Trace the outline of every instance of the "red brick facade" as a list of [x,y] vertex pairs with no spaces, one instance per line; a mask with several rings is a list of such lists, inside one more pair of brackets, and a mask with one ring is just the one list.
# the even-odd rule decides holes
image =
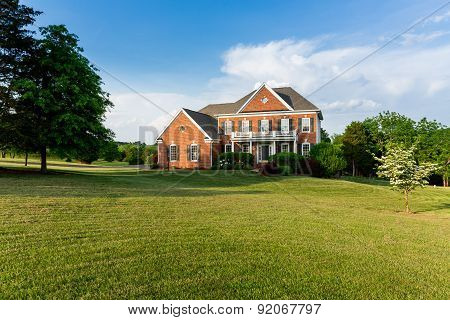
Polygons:
[[256,95],[248,103],[241,112],[244,113],[251,112],[274,111],[285,111],[289,110],[285,105],[266,88],[265,87],[256,93]]
[[[210,168],[220,153],[230,150],[237,152],[245,150],[253,154],[256,163],[267,161],[272,154],[285,151],[296,152],[307,156],[311,146],[320,142],[320,132],[322,116],[319,109],[300,96],[294,91],[297,96],[292,94],[293,90],[287,91],[296,100],[292,107],[286,107],[277,93],[273,94],[273,89],[263,85],[246,105],[242,102],[241,108],[223,109],[223,105],[217,105],[221,112],[210,114],[183,109],[158,138],[158,162],[161,168],[175,168],[198,169]],[[289,128],[282,130],[281,125],[281,119],[289,119]],[[249,131],[244,133],[242,121],[249,120]],[[261,120],[269,120],[269,127],[263,131]],[[305,128],[309,125],[309,131],[303,133],[303,122],[305,118],[310,120],[305,122]],[[174,152],[170,155],[171,145]],[[224,126],[225,122],[232,126]],[[286,96],[286,90],[282,95]],[[193,150],[192,145],[196,146]]]
[[[205,142],[205,134],[181,111],[159,138],[163,141],[158,144],[158,161],[160,166],[164,168],[186,168],[190,169],[199,168],[211,168],[211,148],[216,149],[218,144],[214,147],[212,142]],[[191,144],[197,144],[199,148],[199,161],[190,161],[188,151],[188,149]],[[177,161],[168,161],[170,145],[174,145],[178,147]]]

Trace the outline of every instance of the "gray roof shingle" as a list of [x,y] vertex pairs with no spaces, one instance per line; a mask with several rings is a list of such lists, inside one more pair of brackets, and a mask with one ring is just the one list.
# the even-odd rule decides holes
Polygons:
[[184,108],[183,109],[201,128],[213,139],[218,139],[218,134],[217,119],[207,114],[198,112]]
[[[321,110],[297,92],[291,87],[283,87],[279,88],[273,88],[274,91],[288,104],[295,110],[302,111],[319,111]],[[237,101],[233,103],[213,104],[208,105],[197,112],[207,114],[213,116],[220,114],[232,114],[237,112],[242,106],[252,95],[256,91],[254,90],[242,98]]]

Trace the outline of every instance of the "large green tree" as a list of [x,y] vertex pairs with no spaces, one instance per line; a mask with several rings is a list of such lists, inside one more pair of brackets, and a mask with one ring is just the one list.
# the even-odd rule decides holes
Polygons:
[[78,45],[78,39],[76,35],[69,33],[65,26],[59,25],[54,25],[39,29],[43,38],[37,42],[37,48],[34,55],[24,59],[30,70],[28,76],[14,81],[14,89],[18,96],[18,102],[15,108],[14,117],[18,119],[20,126],[17,130],[23,136],[33,141],[32,150],[39,152],[41,156],[41,172],[47,172],[46,157],[48,148],[62,157],[68,157],[76,159],[82,159],[89,155],[89,161],[93,160],[91,155],[98,155],[101,146],[112,137],[112,132],[104,127],[103,121],[106,111],[112,106],[107,93],[103,91],[101,79],[96,70],[82,54],[82,50]]
[[348,164],[350,165],[353,176],[362,174],[363,175],[367,175],[371,174],[374,168],[374,160],[372,154],[374,151],[374,147],[369,132],[362,122],[355,121],[348,125],[342,137],[342,145],[344,156]]
[[23,61],[33,56],[36,46],[36,40],[33,38],[34,32],[28,29],[34,22],[36,17],[41,13],[27,6],[19,4],[19,0],[1,0],[0,3],[0,150],[14,148],[26,151],[29,141],[22,136],[17,130],[18,120],[15,116],[15,110],[17,102],[17,96],[13,87],[14,83],[17,79],[28,75],[29,68]]

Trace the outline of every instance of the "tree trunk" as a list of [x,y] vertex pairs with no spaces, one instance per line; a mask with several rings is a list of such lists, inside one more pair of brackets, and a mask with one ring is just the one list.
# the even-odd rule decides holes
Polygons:
[[409,195],[408,191],[405,190],[404,193],[405,201],[406,213],[410,213],[411,211],[410,212],[409,201]]
[[448,187],[448,177],[443,176],[443,187]]
[[25,166],[29,165],[28,164],[28,152],[26,152],[25,155]]
[[44,174],[47,173],[47,159],[46,148],[47,147],[43,146],[40,151],[41,159],[41,167],[40,172]]
[[352,160],[352,176],[355,176],[356,171],[355,164],[355,160]]

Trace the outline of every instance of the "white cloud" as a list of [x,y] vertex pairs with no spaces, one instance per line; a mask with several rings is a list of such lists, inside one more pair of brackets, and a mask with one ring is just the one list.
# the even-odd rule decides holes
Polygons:
[[445,14],[438,15],[431,17],[428,21],[436,23],[439,23],[450,19],[450,10],[444,13]]
[[421,43],[429,42],[436,39],[441,37],[450,33],[449,31],[432,31],[434,32],[426,33],[408,33],[403,35],[402,37],[403,39],[401,43],[404,45],[411,45]]
[[[361,119],[387,109],[405,114],[416,119],[422,117],[434,118],[448,125],[450,121],[450,45],[428,46],[388,46],[314,94],[308,97],[310,93],[373,51],[375,47],[371,45],[342,47],[326,49],[324,40],[298,40],[287,39],[254,45],[236,45],[223,54],[222,76],[210,79],[206,90],[198,96],[169,93],[149,93],[143,94],[172,114],[182,106],[196,110],[210,103],[231,102],[238,100],[262,82],[266,82],[271,86],[291,86],[322,109],[325,117],[324,126],[330,132],[340,132],[350,121]],[[116,106],[113,112],[108,116],[107,125],[116,132],[118,140],[138,140],[138,126],[151,125],[161,130],[171,117],[134,94],[113,94],[112,99]],[[408,41],[417,42],[417,38],[409,37]]]

